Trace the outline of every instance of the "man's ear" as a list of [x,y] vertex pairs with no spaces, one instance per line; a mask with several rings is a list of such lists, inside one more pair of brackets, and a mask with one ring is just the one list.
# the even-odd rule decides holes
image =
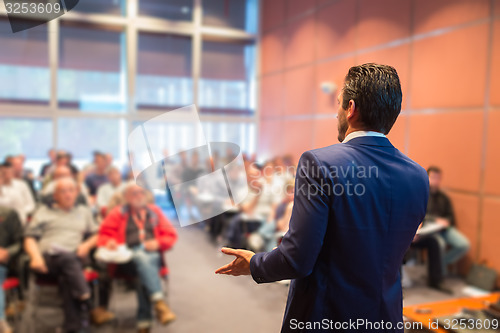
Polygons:
[[355,104],[355,101],[351,99],[349,102],[348,107],[346,111],[347,117],[349,119],[351,119],[356,116],[358,111]]

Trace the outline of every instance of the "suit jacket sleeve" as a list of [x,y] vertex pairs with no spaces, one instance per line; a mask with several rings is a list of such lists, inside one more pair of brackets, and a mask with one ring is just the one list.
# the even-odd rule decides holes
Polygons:
[[285,235],[280,245],[272,252],[255,254],[251,259],[250,266],[252,277],[257,283],[272,282],[287,279],[292,279],[304,277],[310,275],[315,265],[318,256],[322,247],[327,227],[330,203],[328,187],[333,185],[330,179],[326,177],[326,169],[322,167],[313,152],[308,151],[302,155],[298,165],[295,186],[295,193],[293,209],[288,231]]

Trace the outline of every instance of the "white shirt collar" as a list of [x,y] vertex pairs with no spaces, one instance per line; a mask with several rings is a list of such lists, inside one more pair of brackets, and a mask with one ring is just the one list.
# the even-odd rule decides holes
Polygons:
[[342,142],[343,143],[345,143],[355,138],[360,137],[368,136],[379,137],[386,137],[383,133],[372,131],[354,131],[356,132],[352,132],[346,136]]

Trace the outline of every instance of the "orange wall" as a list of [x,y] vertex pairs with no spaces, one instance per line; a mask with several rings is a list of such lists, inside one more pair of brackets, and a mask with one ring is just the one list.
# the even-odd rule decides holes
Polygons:
[[403,111],[389,136],[395,146],[425,167],[435,163],[444,169],[444,185],[454,202],[458,226],[470,239],[472,247],[465,263],[483,259],[500,271],[500,112],[500,0],[262,0],[261,48],[260,61],[259,155],[265,157],[292,152],[297,157],[305,150],[337,143],[336,94],[326,95],[320,91],[320,82],[333,80],[340,88],[349,66],[370,62],[390,64],[398,70],[403,88]]

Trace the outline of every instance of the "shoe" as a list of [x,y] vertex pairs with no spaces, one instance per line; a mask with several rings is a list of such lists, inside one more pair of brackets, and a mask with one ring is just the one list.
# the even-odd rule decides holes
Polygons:
[[5,311],[5,316],[8,318],[13,318],[24,311],[26,305],[24,301],[19,301],[15,302],[11,302],[7,307]]
[[0,333],[11,333],[13,332],[11,328],[5,320],[0,320]]
[[172,321],[176,319],[176,318],[175,314],[171,311],[168,305],[163,300],[159,300],[155,302],[154,307],[158,321],[162,324],[165,325]]
[[103,307],[97,307],[92,310],[90,314],[92,323],[96,325],[101,325],[109,322],[115,319],[115,315],[111,312],[107,310]]

